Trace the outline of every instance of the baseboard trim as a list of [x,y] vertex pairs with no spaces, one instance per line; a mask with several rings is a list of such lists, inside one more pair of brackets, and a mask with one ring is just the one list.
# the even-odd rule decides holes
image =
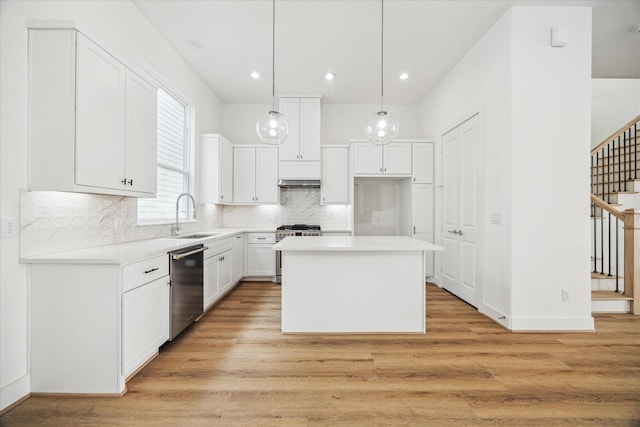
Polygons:
[[4,414],[30,397],[30,376],[26,375],[1,388],[0,389],[0,415]]
[[533,318],[525,317],[511,317],[510,321],[511,325],[511,330],[515,332],[591,332],[595,331],[594,320],[592,316],[574,318],[558,317]]
[[479,304],[478,311],[482,314],[490,318],[503,327],[508,330],[511,330],[511,318],[503,313],[492,307],[488,305],[484,304]]

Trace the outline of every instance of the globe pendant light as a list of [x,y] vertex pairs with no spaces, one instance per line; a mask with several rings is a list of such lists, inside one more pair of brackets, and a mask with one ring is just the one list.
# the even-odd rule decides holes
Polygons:
[[381,109],[368,119],[365,131],[368,139],[372,144],[381,145],[388,144],[397,134],[399,130],[399,124],[397,120],[391,116],[385,111],[383,106],[384,88],[384,0],[381,0]]
[[272,1],[272,17],[272,109],[259,119],[256,125],[256,130],[261,141],[267,144],[276,145],[282,144],[289,135],[289,126],[288,122],[282,113],[276,111],[275,104],[275,0]]

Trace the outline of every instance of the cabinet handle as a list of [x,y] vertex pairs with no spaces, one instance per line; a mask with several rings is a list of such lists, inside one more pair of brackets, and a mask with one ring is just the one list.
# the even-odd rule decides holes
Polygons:
[[220,199],[224,199],[224,196],[222,195],[221,194]]
[[416,180],[415,176],[413,179],[414,183]]
[[236,239],[238,239],[242,238],[242,235],[238,235],[237,237],[236,235]]
[[159,270],[159,268],[157,267],[143,272],[145,273],[143,274],[148,274],[155,271]]
[[122,181],[121,179],[121,183],[125,185],[127,184],[126,176]]
[[388,171],[387,170],[387,168],[384,168],[384,172]]
[[383,168],[380,168],[379,171],[382,172],[383,172]]
[[257,240],[266,240],[266,237],[258,237]]
[[416,232],[415,230],[415,226],[413,226],[413,232],[414,236]]
[[133,180],[131,180],[133,179],[129,180],[128,184],[131,186],[133,186]]

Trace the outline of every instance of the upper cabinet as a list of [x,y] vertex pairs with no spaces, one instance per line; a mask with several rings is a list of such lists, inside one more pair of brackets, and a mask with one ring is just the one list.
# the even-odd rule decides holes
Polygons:
[[231,143],[221,135],[215,134],[201,134],[201,141],[200,171],[201,181],[201,200],[203,203],[226,204],[233,203],[233,147]]
[[243,204],[268,204],[277,203],[279,194],[278,181],[278,151],[276,147],[263,147],[235,146],[233,150],[233,185],[234,203]]
[[279,110],[289,122],[290,133],[288,137],[280,147],[280,178],[307,179],[320,179],[320,143],[321,121],[321,105],[319,97],[281,97],[279,101]]
[[352,144],[353,164],[353,171],[354,175],[411,175],[412,169],[412,143],[395,142],[385,145],[375,145],[368,142],[356,142]]
[[413,143],[412,168],[412,182],[417,184],[424,183],[433,183],[434,159],[434,144],[431,142],[426,142],[422,143]]
[[322,170],[321,191],[321,204],[348,204],[348,190],[349,179],[348,160],[348,149],[346,146],[342,147],[336,147],[322,146],[322,159],[321,166]]
[[29,29],[30,163],[29,189],[82,192],[144,197],[153,197],[156,191],[157,173],[157,96],[155,88],[113,56],[82,34],[72,29]]

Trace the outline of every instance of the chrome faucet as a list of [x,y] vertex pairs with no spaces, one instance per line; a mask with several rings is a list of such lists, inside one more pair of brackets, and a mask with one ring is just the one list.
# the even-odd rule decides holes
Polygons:
[[188,193],[182,193],[177,197],[176,204],[176,222],[172,227],[172,235],[174,236],[178,236],[180,232],[181,229],[179,221],[179,205],[180,199],[184,196],[188,196],[191,200],[193,204],[193,219],[196,219],[196,204],[194,198]]

